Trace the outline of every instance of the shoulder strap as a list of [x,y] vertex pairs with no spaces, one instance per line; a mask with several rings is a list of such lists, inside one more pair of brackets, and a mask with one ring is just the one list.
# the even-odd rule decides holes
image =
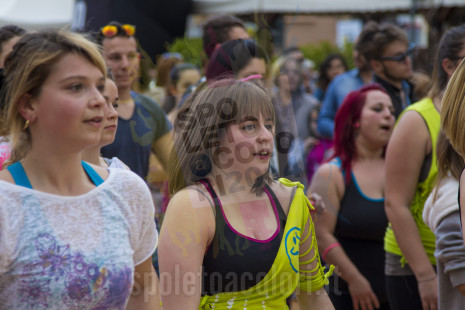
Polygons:
[[220,206],[220,202],[219,198],[213,188],[209,180],[207,179],[203,179],[198,181],[199,182],[204,185],[204,186],[210,195],[213,201],[212,208],[215,215],[221,215],[222,213]]
[[[274,192],[268,184],[265,184],[265,191],[268,192],[271,197],[270,197],[273,201],[276,207],[278,214],[279,218],[284,220],[288,217],[287,216],[284,212],[283,208],[279,200],[276,196]],[[283,226],[282,228],[284,228]],[[292,199],[291,200],[292,202]]]
[[32,189],[32,185],[31,185],[29,180],[21,163],[19,161],[7,167],[8,170],[12,176],[15,182],[15,184],[21,186]]
[[345,172],[342,168],[342,161],[339,157],[335,157],[328,163],[331,164],[332,164],[338,167],[342,174],[344,179],[345,179]]
[[96,171],[87,163],[83,161],[81,161],[83,167],[86,173],[91,180],[94,184],[96,186],[98,186],[104,182],[104,181]]

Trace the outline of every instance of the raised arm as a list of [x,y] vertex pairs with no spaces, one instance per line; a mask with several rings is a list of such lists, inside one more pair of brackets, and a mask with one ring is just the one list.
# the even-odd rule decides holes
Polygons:
[[386,214],[390,222],[398,244],[409,265],[413,271],[419,284],[420,295],[424,306],[437,304],[437,286],[436,281],[426,281],[434,278],[436,274],[423,247],[418,229],[410,210],[411,203],[415,193],[421,170],[425,157],[431,150],[431,140],[429,132],[423,118],[416,111],[408,111],[400,119],[392,135],[386,151],[386,166],[385,205]]
[[318,242],[318,247],[323,259],[326,263],[334,265],[336,274],[348,283],[350,293],[353,301],[354,309],[367,306],[367,309],[372,309],[379,306],[379,302],[368,281],[359,271],[347,255],[334,235],[335,228],[340,207],[340,202],[344,193],[344,182],[342,174],[337,166],[330,164],[325,164],[318,169],[314,177],[310,188],[311,192],[319,194],[322,198],[327,210],[319,216],[318,220],[315,224],[315,229]]
[[160,235],[159,250],[160,279],[161,295],[164,310],[193,309],[198,309],[201,297],[201,268],[205,251],[214,234],[215,224],[212,208],[208,200],[196,191],[191,189],[185,189],[176,194],[169,203]]

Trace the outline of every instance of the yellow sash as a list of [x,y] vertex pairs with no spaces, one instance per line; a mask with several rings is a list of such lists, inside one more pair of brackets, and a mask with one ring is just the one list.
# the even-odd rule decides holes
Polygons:
[[[334,266],[332,266],[326,275],[320,263],[313,224],[309,211],[314,209],[304,193],[304,186],[298,182],[292,182],[286,179],[278,179],[283,185],[290,187],[297,187],[295,195],[289,210],[282,240],[275,260],[268,274],[256,285],[244,291],[220,293],[211,296],[207,295],[202,297],[199,309],[262,309],[288,309],[285,301],[295,290],[298,285],[301,291],[310,292],[316,291],[328,283],[327,279],[332,273]],[[312,234],[312,246],[304,253],[299,252],[300,244],[307,239]],[[318,263],[315,269],[308,271],[301,271],[298,265],[309,263],[316,259]],[[315,253],[314,257],[306,262],[299,263],[299,257],[307,255],[313,247]],[[308,220],[310,223],[310,228],[307,236],[302,236]]]

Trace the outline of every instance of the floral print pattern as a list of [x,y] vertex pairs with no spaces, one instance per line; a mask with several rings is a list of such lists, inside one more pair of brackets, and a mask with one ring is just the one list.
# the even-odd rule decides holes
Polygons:
[[20,290],[21,297],[20,302],[25,306],[31,309],[45,309],[51,306],[53,292],[51,288],[62,287],[61,300],[69,309],[107,309],[111,308],[124,309],[132,287],[133,269],[126,265],[122,269],[112,265],[102,266],[89,262],[81,253],[72,251],[68,245],[62,245],[58,243],[54,236],[47,233],[42,233],[37,236],[34,244],[37,255],[37,259],[26,265],[23,270],[24,280],[21,281]]

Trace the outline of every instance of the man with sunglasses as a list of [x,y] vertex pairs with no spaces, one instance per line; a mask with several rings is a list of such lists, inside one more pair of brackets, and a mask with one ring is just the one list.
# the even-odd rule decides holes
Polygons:
[[117,156],[136,173],[145,180],[148,174],[150,153],[153,149],[162,165],[166,169],[170,152],[172,147],[171,126],[165,114],[158,104],[150,98],[131,90],[132,84],[137,81],[139,66],[139,56],[135,34],[135,26],[112,22],[101,28],[97,36],[97,42],[102,46],[104,58],[108,67],[110,67],[115,78],[115,82],[118,88],[119,102],[118,111],[119,117],[115,140],[112,144],[102,148],[102,156],[110,158]]
[[359,38],[367,42],[361,52],[369,64],[373,72],[373,81],[380,84],[386,89],[390,96],[395,109],[395,117],[397,118],[406,107],[416,101],[414,95],[413,86],[409,81],[412,77],[412,61],[410,57],[414,49],[414,45],[409,43],[406,32],[396,25],[388,23],[379,24],[375,22],[370,22],[366,24]]
[[392,24],[381,24],[371,21],[364,25],[355,45],[354,52],[354,57],[356,68],[346,72],[334,78],[329,85],[320,112],[318,120],[318,131],[323,138],[332,140],[334,129],[334,118],[338,109],[347,94],[370,82],[376,82],[382,85],[388,92],[395,108],[395,116],[398,117],[405,107],[416,101],[414,97],[413,85],[408,82],[412,75],[412,63],[410,57],[413,51],[413,45],[409,45],[405,31]]

